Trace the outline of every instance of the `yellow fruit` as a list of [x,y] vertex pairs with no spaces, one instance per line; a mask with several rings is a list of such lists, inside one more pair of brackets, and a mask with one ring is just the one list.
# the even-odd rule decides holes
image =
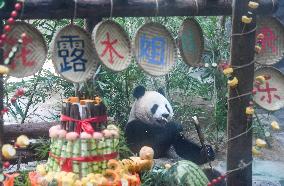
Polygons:
[[5,144],[4,146],[3,144],[2,150],[2,154],[4,158],[9,159],[13,158],[16,154],[16,150],[13,146],[9,144]]
[[89,181],[90,180],[86,177],[83,177],[81,180],[81,181],[83,185],[84,186],[86,186]]
[[45,167],[45,165],[41,164],[39,165],[37,165],[36,170],[36,172],[42,176],[45,176],[47,173]]
[[246,114],[249,115],[253,115],[254,114],[254,110],[253,107],[246,107]]
[[89,173],[87,176],[88,179],[90,180],[95,178],[95,174],[93,173]]
[[253,156],[261,156],[262,153],[261,152],[259,148],[255,146],[252,147],[252,152]]
[[65,175],[75,181],[77,179],[79,179],[78,175],[76,175],[76,174],[72,172],[69,172]]
[[74,183],[76,181],[71,178],[67,176],[64,176],[62,179],[62,186],[72,186]]
[[228,84],[231,88],[235,88],[238,84],[238,80],[235,76],[233,79],[229,80],[228,79]]
[[18,137],[16,141],[16,145],[20,147],[21,148],[25,148],[30,144],[29,139],[26,135],[22,135]]
[[257,35],[257,39],[264,39],[264,34],[261,33]]
[[273,121],[271,124],[272,129],[275,130],[280,130],[280,127],[278,123],[279,122]]
[[233,73],[233,68],[227,68],[223,70],[224,75],[229,75]]
[[247,24],[251,23],[252,19],[251,17],[243,16],[242,17],[242,22],[246,24]]
[[171,167],[171,165],[167,163],[167,164],[164,165],[166,169],[172,168]]
[[51,182],[53,180],[55,173],[53,172],[48,172],[48,173],[45,177],[47,181],[47,182]]
[[76,186],[83,186],[82,182],[80,180],[76,180],[75,185]]
[[266,146],[267,145],[266,141],[263,140],[258,138],[257,140],[256,138],[256,146],[262,148]]
[[255,47],[255,51],[258,55],[260,53],[262,48],[261,47],[261,46],[256,45]]
[[251,1],[250,0],[248,6],[253,9],[254,9],[258,8],[259,4],[259,3]]
[[119,131],[119,128],[116,126],[112,124],[110,125],[109,126],[108,124],[107,129],[112,130]]
[[60,172],[56,172],[54,176],[54,179],[58,181],[58,182],[62,181],[62,174],[61,176]]
[[255,79],[255,80],[261,82],[259,83],[264,83],[266,79],[265,78],[264,76],[257,76]]
[[0,65],[0,74],[4,75],[2,74],[8,74],[9,72],[9,68],[3,65]]

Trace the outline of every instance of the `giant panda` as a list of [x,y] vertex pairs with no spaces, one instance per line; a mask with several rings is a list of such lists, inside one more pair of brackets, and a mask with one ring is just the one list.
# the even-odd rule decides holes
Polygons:
[[155,158],[166,157],[171,146],[173,146],[175,153],[181,158],[192,161],[197,164],[203,164],[214,159],[215,155],[211,146],[207,145],[203,148],[184,137],[182,133],[183,131],[181,124],[171,121],[173,114],[173,110],[171,105],[164,95],[162,91],[147,91],[143,86],[139,86],[134,89],[133,95],[136,99],[129,114],[129,120],[125,127],[125,137],[131,151],[135,153],[138,153],[142,146],[149,146],[153,148]]

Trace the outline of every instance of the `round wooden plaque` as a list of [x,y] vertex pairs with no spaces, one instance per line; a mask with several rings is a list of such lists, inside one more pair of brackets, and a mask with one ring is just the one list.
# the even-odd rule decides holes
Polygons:
[[115,22],[110,20],[106,20],[101,22],[95,26],[92,35],[93,42],[96,50],[97,55],[101,62],[108,68],[114,71],[121,71],[125,69],[130,65],[132,56],[130,40],[127,34],[123,28],[119,24]]
[[53,39],[51,46],[51,55],[52,61],[55,67],[55,69],[61,76],[69,81],[76,83],[83,82],[91,78],[96,69],[97,65],[96,58],[92,44],[91,37],[85,30],[78,26],[74,25],[69,25],[59,30]]
[[134,48],[135,56],[139,66],[146,72],[151,75],[156,76],[162,76],[167,74],[171,69],[175,63],[176,57],[176,49],[174,40],[171,35],[169,31],[162,24],[156,23],[151,22],[147,23],[140,28],[139,29],[136,34],[134,44]]
[[264,65],[272,65],[278,62],[282,59],[284,52],[284,28],[279,21],[274,18],[270,17],[265,17],[267,18],[260,18],[257,23],[257,35],[261,33],[264,35],[264,39],[262,41],[262,48],[260,53],[255,56],[256,61]]
[[[3,55],[5,60],[11,54],[12,48],[18,48],[17,52],[12,56],[14,56],[11,60],[9,64],[10,71],[9,75],[14,77],[21,78],[33,75],[39,71],[42,67],[46,59],[47,53],[47,47],[44,39],[41,33],[35,28],[32,25],[25,22],[15,22],[12,27],[10,32],[7,33],[7,38],[4,47],[4,53]],[[18,41],[23,33],[25,33],[27,37],[23,40],[22,44],[18,45]]]
[[255,72],[255,77],[260,76],[265,76],[266,78],[265,82],[264,82],[260,85],[259,85],[255,83],[254,86],[254,90],[256,90],[256,93],[253,98],[256,103],[261,107],[267,110],[272,111],[278,110],[284,106],[284,76],[280,71],[273,67],[264,67],[257,69]]
[[204,48],[204,42],[203,33],[201,28],[198,22],[193,18],[187,18],[189,19],[185,19],[183,23],[179,32],[179,35],[178,44],[181,55],[183,59],[188,65],[196,67],[201,66],[201,59]]

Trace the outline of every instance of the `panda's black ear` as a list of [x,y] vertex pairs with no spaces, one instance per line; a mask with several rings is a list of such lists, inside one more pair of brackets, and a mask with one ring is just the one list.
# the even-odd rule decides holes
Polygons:
[[156,91],[159,93],[163,95],[164,97],[165,95],[165,93],[163,88],[160,88]]
[[138,98],[142,97],[145,93],[146,90],[144,86],[137,86],[134,90],[133,95],[134,97],[138,99]]

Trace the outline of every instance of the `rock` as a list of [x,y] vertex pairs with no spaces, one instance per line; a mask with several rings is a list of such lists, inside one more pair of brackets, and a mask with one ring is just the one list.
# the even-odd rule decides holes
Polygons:
[[272,181],[259,180],[255,180],[254,182],[253,180],[252,186],[281,186],[281,184],[280,183],[276,181],[272,182]]

